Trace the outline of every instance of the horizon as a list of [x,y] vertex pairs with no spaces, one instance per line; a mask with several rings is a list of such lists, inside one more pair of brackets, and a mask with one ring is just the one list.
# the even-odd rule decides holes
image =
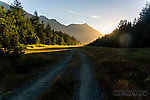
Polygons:
[[[122,20],[127,19],[127,20],[132,22],[134,19],[138,17],[141,10],[144,6],[145,5],[147,0],[132,0],[134,1],[126,0],[127,1],[120,0],[102,1],[104,0],[97,1],[99,0],[91,1],[93,0],[73,1],[72,2],[67,0],[66,0],[63,2],[59,0],[45,0],[45,2],[44,2],[37,0],[27,1],[29,0],[23,1],[24,0],[19,0],[22,4],[24,10],[31,14],[36,10],[38,11],[38,15],[40,16],[42,15],[48,18],[49,19],[55,19],[62,24],[67,25],[65,26],[72,24],[82,24],[86,23],[101,33],[105,35],[110,33],[117,27],[120,20]],[[14,0],[0,0],[10,5],[12,4]],[[49,6],[50,3],[54,3],[54,4]],[[94,10],[94,9],[98,9],[99,10]],[[54,7],[55,9],[55,10],[53,9]],[[55,5],[57,4],[58,6]],[[79,3],[80,1],[80,5]]]

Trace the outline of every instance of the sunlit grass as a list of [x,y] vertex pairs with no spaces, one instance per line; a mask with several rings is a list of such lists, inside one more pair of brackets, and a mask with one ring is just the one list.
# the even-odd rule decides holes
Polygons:
[[52,45],[45,45],[39,44],[37,45],[27,45],[25,50],[22,52],[25,52],[25,54],[39,53],[55,52],[62,51],[66,51],[73,50],[69,48],[81,47],[83,45],[76,45],[70,46],[66,46]]
[[25,50],[25,54],[40,53],[44,53],[53,52],[64,51],[68,51],[73,49],[58,49],[56,50]]
[[40,44],[36,45],[28,45],[27,44],[26,49],[40,49],[53,48],[62,48],[75,47],[80,47],[84,45],[69,45],[71,46],[65,45],[61,45],[63,46],[57,45],[47,45]]

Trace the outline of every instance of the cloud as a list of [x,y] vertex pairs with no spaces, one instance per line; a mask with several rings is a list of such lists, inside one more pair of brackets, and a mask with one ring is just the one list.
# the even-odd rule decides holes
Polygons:
[[71,14],[80,16],[81,17],[88,17],[94,19],[100,19],[100,16],[91,15],[93,16],[82,13],[79,13],[69,9],[66,10],[66,11]]
[[100,16],[89,16],[92,18],[96,19],[100,19]]
[[68,9],[67,8],[67,12],[73,14],[78,14],[72,10]]

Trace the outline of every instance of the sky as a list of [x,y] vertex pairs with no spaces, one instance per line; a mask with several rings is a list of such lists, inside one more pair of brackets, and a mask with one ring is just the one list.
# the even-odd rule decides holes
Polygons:
[[[144,6],[148,0],[20,0],[22,4],[23,8],[23,9],[32,14],[35,10],[39,12],[38,13],[39,15],[43,15],[50,19],[55,19],[61,23],[66,25],[73,24],[82,24],[87,23],[92,27],[99,31],[103,34],[107,34],[112,32],[117,26],[121,19],[122,20],[127,19],[128,21],[132,21],[139,16],[139,14],[141,10]],[[0,0],[6,3],[10,4],[15,0]]]

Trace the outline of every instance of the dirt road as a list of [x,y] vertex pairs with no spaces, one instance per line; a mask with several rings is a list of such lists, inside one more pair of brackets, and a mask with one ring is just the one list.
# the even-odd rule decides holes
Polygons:
[[[68,55],[62,60],[56,64],[53,68],[46,72],[45,72],[39,76],[31,82],[20,88],[16,89],[14,93],[6,99],[9,100],[33,100],[38,96],[40,95],[43,89],[47,88],[48,84],[52,82],[55,77],[63,70],[64,70],[71,59],[73,55],[74,51],[73,49],[69,55]],[[81,63],[81,65],[76,65],[81,67],[79,69],[79,72],[75,72],[80,74],[77,75],[80,77],[78,77],[80,81],[79,84],[77,91],[73,98],[73,100],[103,100],[103,92],[101,92],[99,88],[96,80],[94,76],[94,73],[92,67],[91,68],[88,60],[82,52],[81,52],[79,48],[78,51],[79,59],[78,59]]]
[[13,95],[12,94],[9,98],[8,96],[8,100],[34,100],[34,98],[38,96],[42,91],[42,90],[48,86],[48,83],[51,83],[53,80],[61,71],[62,70],[66,67],[67,63],[69,62],[72,57],[74,50],[72,50],[70,54],[66,56],[63,60],[57,63],[53,68],[53,69],[50,70],[44,73],[32,82],[31,82],[25,86],[21,87],[23,88],[16,89],[16,90]]
[[101,92],[99,88],[96,80],[94,76],[93,70],[84,54],[79,50],[78,52],[80,56],[81,65],[80,74],[80,83],[79,96],[79,100],[103,100],[103,92]]

